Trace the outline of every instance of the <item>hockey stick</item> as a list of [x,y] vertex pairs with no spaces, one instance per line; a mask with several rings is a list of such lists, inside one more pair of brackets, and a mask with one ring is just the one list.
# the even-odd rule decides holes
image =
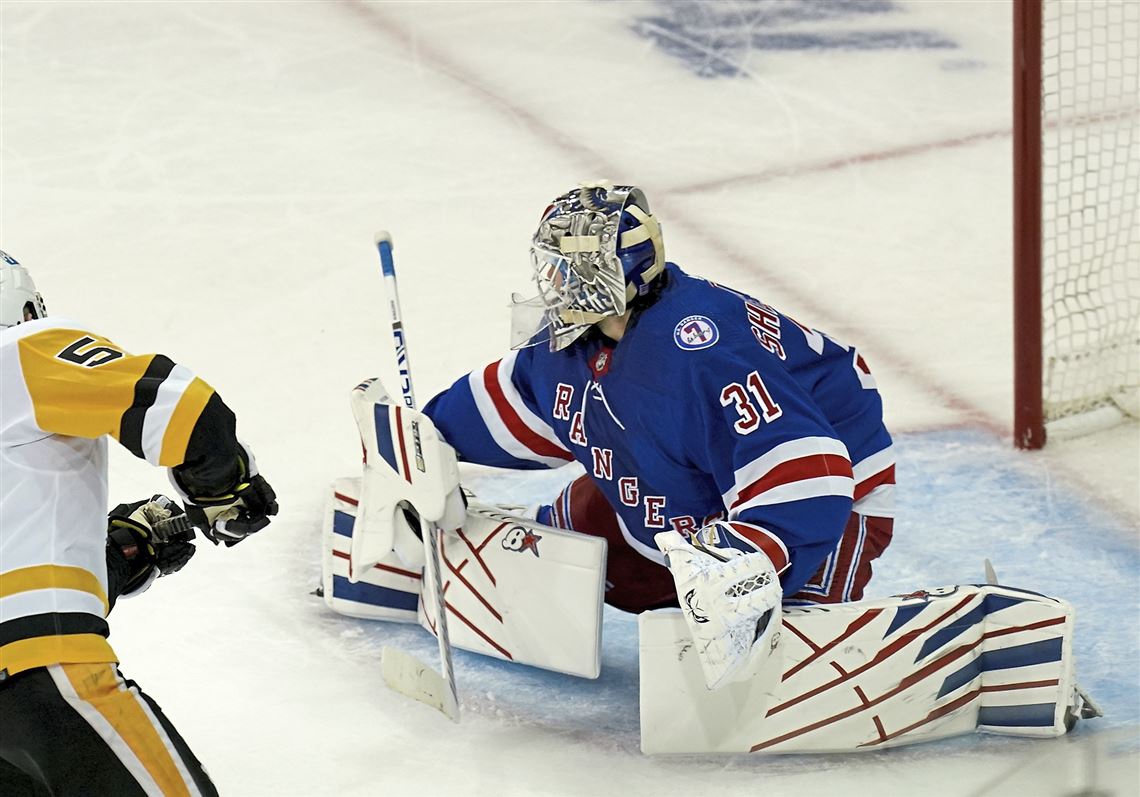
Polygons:
[[410,363],[403,328],[401,311],[393,257],[391,235],[386,231],[380,231],[373,237],[380,257],[385,288],[389,300],[393,340],[397,365],[400,375],[402,395],[405,405],[411,409],[415,408],[414,388],[411,380]]
[[[437,526],[420,517],[420,529],[433,588],[435,611],[433,616],[441,663],[442,676],[407,653],[394,648],[384,647],[381,653],[382,674],[386,683],[395,690],[438,709],[457,723],[460,716],[441,576],[440,555],[442,532]],[[412,410],[416,407],[405,335],[403,328],[393,256],[391,235],[384,230],[375,234],[375,242],[380,258],[391,314],[393,339],[404,404]]]

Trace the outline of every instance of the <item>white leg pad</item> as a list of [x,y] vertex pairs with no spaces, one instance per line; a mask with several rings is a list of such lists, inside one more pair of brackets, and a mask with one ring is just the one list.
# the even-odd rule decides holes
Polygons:
[[[441,563],[451,645],[493,657],[588,678],[600,675],[602,612],[605,580],[606,540],[550,527],[473,502],[462,529],[444,532]],[[339,613],[361,618],[420,623],[431,632],[433,590],[424,571],[411,571],[394,552],[362,573],[352,570],[358,581],[350,582],[352,536],[362,479],[344,478],[335,481],[325,514],[323,583],[326,605]]]
[[1021,736],[1048,737],[1065,734],[1067,709],[1073,704],[1076,685],[1072,650],[1073,608],[1067,602],[1012,588],[990,585],[949,587],[904,597],[784,610],[782,627],[766,669],[751,680],[708,691],[681,611],[662,609],[639,617],[642,751],[646,753],[764,752],[789,753],[871,750],[981,731]]
[[[463,529],[443,534],[441,565],[450,639],[456,647],[515,662],[587,678],[596,678],[600,673],[601,649],[601,624],[605,577],[606,543],[603,539],[540,525],[531,520],[499,512],[496,507],[471,503]],[[424,588],[419,621],[431,632],[433,590]]]
[[413,623],[418,621],[419,597],[422,579],[420,568],[409,568],[394,551],[362,571],[353,565],[352,544],[361,487],[361,477],[335,479],[326,504],[322,533],[322,584],[325,603],[337,613],[355,617]]

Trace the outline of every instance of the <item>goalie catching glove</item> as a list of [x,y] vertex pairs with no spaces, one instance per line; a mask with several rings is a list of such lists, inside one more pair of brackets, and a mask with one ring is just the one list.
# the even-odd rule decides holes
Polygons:
[[119,505],[109,512],[107,542],[109,571],[114,569],[118,588],[111,591],[117,595],[131,596],[143,593],[157,577],[178,572],[196,552],[193,544],[194,530],[182,508],[165,496],[156,495],[151,498]]
[[186,513],[193,525],[215,544],[223,543],[230,547],[266,527],[278,510],[275,491],[259,473],[252,452],[243,442],[239,449],[237,466],[238,474],[234,484],[215,494],[205,494],[200,490],[186,484],[176,468],[170,471],[171,481],[186,505]]
[[668,567],[673,577],[683,615],[692,636],[708,690],[716,689],[730,682],[749,679],[758,672],[775,646],[781,621],[782,591],[774,565],[765,554],[711,546],[708,541],[717,539],[721,522],[717,521],[697,532],[691,544],[674,530],[655,535],[656,546],[665,554]]

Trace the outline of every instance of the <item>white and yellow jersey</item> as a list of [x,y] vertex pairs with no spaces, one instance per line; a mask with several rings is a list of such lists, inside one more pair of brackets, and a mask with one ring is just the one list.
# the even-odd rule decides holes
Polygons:
[[0,676],[54,663],[112,662],[118,660],[106,640],[109,604],[105,550],[108,501],[107,436],[112,437],[135,454],[156,465],[171,467],[184,463],[192,434],[207,406],[220,404],[212,388],[185,368],[160,355],[133,356],[109,340],[65,319],[45,318],[0,330]]

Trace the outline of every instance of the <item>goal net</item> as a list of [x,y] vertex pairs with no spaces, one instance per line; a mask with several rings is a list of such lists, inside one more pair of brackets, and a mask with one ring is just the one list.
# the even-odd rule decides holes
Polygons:
[[1140,390],[1140,34],[1140,0],[1015,0],[1014,70],[1015,74],[1015,439],[1019,446],[1034,448],[1045,444],[1045,424],[1108,406],[1135,418]]

